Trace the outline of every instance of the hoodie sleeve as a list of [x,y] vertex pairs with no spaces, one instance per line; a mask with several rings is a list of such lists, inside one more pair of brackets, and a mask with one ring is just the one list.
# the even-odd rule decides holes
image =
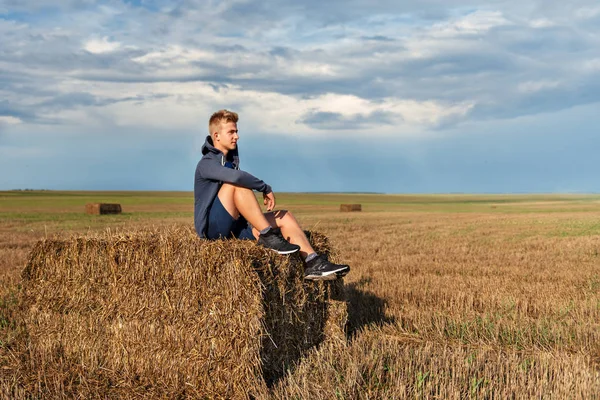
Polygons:
[[199,170],[201,176],[206,179],[224,182],[254,190],[267,194],[272,192],[270,185],[250,174],[246,172],[225,167],[215,162],[208,159],[204,159],[200,161]]

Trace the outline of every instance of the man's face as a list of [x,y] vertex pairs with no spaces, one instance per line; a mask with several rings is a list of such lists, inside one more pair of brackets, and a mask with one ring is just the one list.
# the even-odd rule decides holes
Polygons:
[[224,122],[220,124],[220,128],[215,135],[215,145],[217,148],[226,149],[227,151],[234,150],[236,147],[237,142],[239,138],[238,133],[237,124],[233,122]]

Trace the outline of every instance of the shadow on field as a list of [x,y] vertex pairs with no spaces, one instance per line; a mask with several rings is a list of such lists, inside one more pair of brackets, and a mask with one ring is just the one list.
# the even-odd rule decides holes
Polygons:
[[394,322],[394,318],[385,315],[385,311],[387,304],[385,300],[368,291],[362,290],[363,287],[371,281],[368,277],[356,282],[345,285],[345,289],[348,305],[347,337],[350,339],[362,328],[368,325],[381,325]]

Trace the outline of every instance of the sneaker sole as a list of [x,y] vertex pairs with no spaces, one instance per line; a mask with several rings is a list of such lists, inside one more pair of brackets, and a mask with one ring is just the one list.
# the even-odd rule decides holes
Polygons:
[[336,272],[337,277],[342,277],[348,274],[350,270],[348,267],[347,269],[341,270],[343,271]]
[[334,280],[342,277],[346,275],[349,271],[349,267],[345,267],[332,271],[330,271],[326,273],[318,275],[308,275],[303,279],[319,281],[328,280]]
[[333,280],[338,279],[338,276],[334,273],[326,275],[309,275],[305,276],[304,280],[320,281]]
[[298,249],[297,249],[286,251],[282,251],[273,249],[269,249],[281,255],[286,255],[294,253],[298,251],[300,250]]

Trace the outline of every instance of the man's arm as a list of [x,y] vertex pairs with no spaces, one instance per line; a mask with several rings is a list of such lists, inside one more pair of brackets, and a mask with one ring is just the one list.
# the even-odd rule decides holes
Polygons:
[[267,194],[272,192],[271,187],[263,181],[246,172],[225,167],[213,162],[201,160],[200,165],[200,174],[203,178],[218,181],[224,182],[254,190]]

